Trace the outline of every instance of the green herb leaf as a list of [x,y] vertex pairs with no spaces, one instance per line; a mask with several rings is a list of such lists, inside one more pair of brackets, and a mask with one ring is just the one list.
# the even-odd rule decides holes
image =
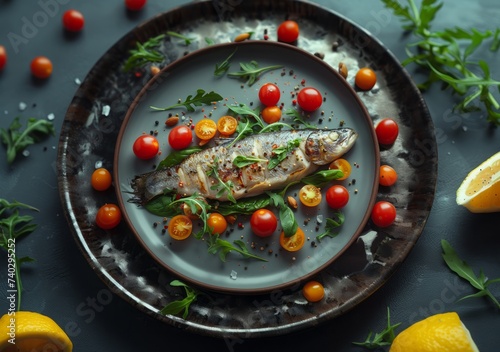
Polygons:
[[317,241],[320,242],[323,238],[328,237],[333,238],[337,236],[338,234],[337,229],[344,223],[345,219],[345,218],[344,214],[339,211],[332,213],[333,217],[334,218],[326,218],[325,231],[321,234],[316,237]]
[[227,72],[230,67],[230,61],[234,54],[236,53],[237,49],[235,49],[222,63],[218,64],[215,65],[214,74],[216,76],[221,76],[223,75]]
[[250,62],[244,62],[240,63],[240,71],[228,73],[228,76],[233,77],[240,78],[244,80],[250,86],[252,86],[261,74],[268,71],[277,69],[282,67],[282,65],[276,65],[259,68],[258,63],[253,60]]
[[299,139],[295,139],[293,140],[288,142],[286,146],[281,146],[274,149],[273,148],[272,154],[269,161],[268,168],[268,169],[272,169],[274,168],[287,158],[288,155],[300,145],[301,140]]
[[234,158],[232,162],[236,167],[241,168],[257,163],[262,162],[266,162],[269,160],[265,159],[262,159],[254,157],[249,157],[241,155],[239,155]]
[[183,287],[185,291],[186,297],[181,300],[173,301],[160,310],[160,313],[164,315],[170,314],[171,315],[178,315],[182,312],[182,318],[185,319],[187,318],[189,312],[189,308],[191,305],[197,298],[200,293],[199,291],[194,289],[189,286],[178,280],[174,280],[169,284],[172,286]]
[[207,93],[202,89],[198,89],[196,95],[193,97],[192,95],[188,95],[184,102],[180,102],[164,108],[157,107],[151,106],[150,108],[157,111],[164,111],[173,109],[184,106],[189,112],[194,112],[196,107],[204,105],[210,105],[215,102],[222,100],[223,98],[221,95],[212,91]]
[[202,148],[198,147],[189,147],[187,148],[182,150],[176,151],[174,151],[161,161],[157,167],[157,171],[158,170],[174,166],[180,163],[189,156],[202,150]]
[[236,200],[233,195],[232,190],[234,188],[234,184],[230,181],[226,181],[222,180],[219,174],[218,169],[218,163],[219,161],[217,157],[213,163],[211,169],[207,172],[207,176],[211,176],[215,178],[218,182],[209,188],[213,190],[218,190],[217,196],[218,198],[226,195],[227,199],[233,203],[236,203]]
[[239,214],[248,215],[259,209],[264,208],[270,205],[270,201],[269,197],[265,196],[257,196],[255,197],[239,199],[237,203],[227,202],[222,202],[212,206],[212,208],[224,216],[231,215],[235,215]]
[[219,235],[211,235],[207,241],[209,246],[208,251],[211,254],[215,254],[219,253],[219,257],[222,262],[226,261],[227,254],[231,252],[235,252],[240,253],[243,257],[251,259],[256,259],[262,261],[267,261],[266,259],[253,254],[248,250],[244,242],[240,240],[236,240],[231,243],[228,241],[220,239]]
[[387,325],[385,329],[379,333],[376,333],[372,338],[373,332],[370,332],[364,342],[353,342],[353,344],[364,347],[370,349],[375,349],[391,345],[395,338],[395,329],[402,323],[391,324],[390,319],[390,311],[387,307]]
[[441,243],[443,251],[443,258],[449,268],[459,276],[469,282],[478,292],[474,294],[463,297],[462,299],[486,296],[492,301],[497,308],[500,308],[500,303],[492,294],[488,287],[490,284],[500,282],[500,278],[492,279],[487,279],[482,270],[481,270],[478,278],[473,270],[466,262],[461,259],[449,243],[443,239]]
[[302,183],[309,184],[313,185],[317,187],[321,187],[325,185],[329,182],[340,178],[344,175],[342,171],[337,169],[330,169],[326,170],[321,170],[311,175],[304,177],[301,181]]
[[166,36],[163,34],[149,39],[145,43],[136,42],[136,48],[129,51],[129,56],[124,64],[123,69],[126,73],[132,70],[132,69],[139,68],[149,63],[154,62],[162,62],[164,59],[164,55],[158,51],[154,49],[160,46],[161,42]]
[[306,128],[310,128],[315,129],[318,127],[305,121],[303,117],[298,110],[297,110],[293,108],[290,108],[284,111],[287,116],[289,116],[293,117],[293,121],[300,124],[304,125]]
[[25,130],[21,130],[22,125],[19,121],[19,117],[15,117],[8,129],[0,128],[0,136],[3,143],[7,148],[7,161],[10,165],[15,160],[16,156],[28,146],[36,143],[40,141],[45,137],[49,135],[54,135],[55,133],[54,127],[52,122],[45,120],[33,118],[29,118]]
[[296,233],[298,228],[298,224],[295,216],[292,210],[285,202],[284,197],[285,189],[282,193],[266,192],[269,196],[271,201],[271,205],[276,206],[274,207],[278,208],[280,222],[284,233],[285,237],[291,237]]
[[178,38],[184,41],[184,44],[187,46],[191,44],[195,39],[196,38],[190,38],[188,37],[173,31],[167,31],[166,34],[170,36]]

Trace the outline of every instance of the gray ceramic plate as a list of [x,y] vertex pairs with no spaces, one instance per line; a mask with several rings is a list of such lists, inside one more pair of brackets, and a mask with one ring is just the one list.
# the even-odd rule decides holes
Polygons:
[[[338,13],[305,1],[283,1],[255,0],[233,2],[234,7],[216,8],[213,1],[200,1],[160,14],[128,33],[107,51],[91,70],[76,93],[69,107],[62,127],[58,152],[59,189],[64,212],[77,244],[93,269],[115,294],[155,319],[192,332],[227,338],[251,338],[283,334],[314,326],[337,317],[361,303],[385,283],[408,255],[421,234],[432,206],[437,177],[437,149],[433,123],[423,98],[409,76],[396,59],[377,39]],[[205,36],[219,43],[229,42],[242,31],[253,31],[255,39],[262,39],[266,32],[273,41],[277,25],[286,18],[297,19],[302,29],[297,46],[309,52],[324,54],[324,61],[334,67],[342,60],[349,68],[348,82],[352,85],[354,73],[362,65],[374,68],[378,76],[377,88],[367,93],[357,92],[367,108],[374,123],[387,116],[395,118],[399,123],[400,133],[395,145],[380,151],[381,162],[394,166],[400,175],[397,184],[389,188],[380,187],[376,198],[390,201],[396,206],[398,215],[394,224],[387,229],[377,229],[369,221],[356,241],[330,265],[314,276],[325,286],[325,298],[320,302],[308,305],[303,298],[300,285],[259,295],[233,295],[206,291],[191,305],[187,318],[159,314],[159,310],[169,303],[183,297],[183,289],[168,284],[177,277],[150,257],[125,222],[112,231],[102,231],[95,226],[95,215],[99,207],[106,202],[118,202],[115,191],[93,192],[89,180],[97,164],[112,169],[116,141],[123,119],[134,99],[151,77],[147,69],[134,74],[124,72],[121,68],[135,44],[170,30],[185,34],[196,39],[188,48],[174,38],[166,37],[159,49],[165,56],[164,66],[203,46]]]
[[[135,99],[125,119],[118,137],[114,169],[120,205],[131,228],[147,251],[162,265],[184,280],[209,289],[234,293],[260,293],[292,285],[307,279],[335,260],[359,235],[367,222],[378,188],[379,149],[370,117],[354,90],[332,67],[320,59],[297,47],[272,41],[263,40],[210,46],[192,53],[172,63],[150,81]],[[193,124],[209,116],[214,120],[231,113],[225,105],[245,104],[255,109],[263,109],[258,98],[259,87],[268,82],[276,83],[281,90],[280,104],[284,111],[292,108],[301,113],[307,122],[321,128],[352,127],[359,135],[354,147],[344,157],[353,164],[353,172],[348,179],[329,184],[343,184],[350,192],[349,204],[341,210],[346,219],[335,238],[324,238],[320,243],[314,238],[325,231],[326,218],[333,216],[334,211],[323,201],[320,206],[312,208],[301,206],[294,212],[298,222],[309,240],[301,250],[293,253],[281,249],[279,242],[280,227],[270,238],[262,239],[252,234],[248,217],[240,216],[222,237],[226,241],[243,240],[252,253],[264,258],[267,262],[244,258],[233,251],[223,263],[218,256],[207,252],[207,242],[191,236],[182,242],[174,240],[162,232],[163,223],[161,218],[130,202],[130,182],[137,175],[151,171],[152,167],[173,151],[168,144],[169,129],[163,124],[169,114],[181,115],[180,123]],[[240,70],[239,63],[256,61],[261,68],[279,64],[283,67],[264,73],[252,86],[241,79],[214,75],[214,68],[234,52],[228,74]],[[152,110],[151,106],[170,106],[190,95],[194,96],[198,88],[220,94],[225,100],[211,106],[199,107],[192,113],[183,107],[164,112]],[[162,154],[146,162],[133,155],[132,146],[137,136],[157,130]],[[319,90],[325,98],[321,108],[312,113],[305,113],[293,103],[299,88],[311,86]],[[292,117],[283,113],[282,122],[297,126]],[[301,184],[289,188],[287,195],[296,195]],[[323,187],[323,196],[328,187]],[[196,137],[191,145],[196,145]],[[154,227],[154,222],[162,225]],[[298,128],[307,128],[299,124]]]

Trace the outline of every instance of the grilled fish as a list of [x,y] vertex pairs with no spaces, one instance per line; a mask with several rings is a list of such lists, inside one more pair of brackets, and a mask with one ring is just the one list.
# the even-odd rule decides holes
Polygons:
[[[337,129],[308,129],[273,132],[251,135],[234,143],[228,142],[194,153],[177,165],[136,176],[131,183],[134,196],[131,201],[144,205],[151,199],[167,191],[174,191],[182,197],[192,195],[196,193],[208,199],[217,199],[221,201],[258,195],[266,191],[285,187],[288,183],[299,180],[315,171],[319,166],[328,164],[350,150],[357,138],[357,133],[351,128],[341,128]],[[254,158],[258,161],[242,167],[234,166],[233,161],[239,156]],[[222,181],[226,191],[221,191]]]

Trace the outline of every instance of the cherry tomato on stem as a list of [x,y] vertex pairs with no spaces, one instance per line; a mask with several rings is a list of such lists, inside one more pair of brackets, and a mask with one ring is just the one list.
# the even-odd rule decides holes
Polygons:
[[264,105],[267,106],[276,106],[280,98],[280,94],[281,94],[278,86],[272,83],[264,83],[259,90],[259,94],[258,94],[260,102]]
[[5,47],[0,45],[0,71],[4,68],[7,62],[7,53]]
[[392,145],[396,141],[399,131],[398,124],[394,120],[389,118],[385,118],[380,121],[377,125],[375,129],[376,135],[379,143],[383,145]]
[[71,9],[64,12],[62,19],[63,25],[66,30],[73,32],[77,32],[82,30],[84,26],[85,22],[84,17],[82,13],[76,10]]
[[367,67],[364,67],[359,70],[356,74],[355,79],[355,83],[357,87],[363,90],[367,91],[372,89],[376,83],[377,79],[375,72],[371,69]]
[[299,26],[297,22],[290,20],[286,20],[280,24],[277,30],[277,36],[279,41],[287,43],[291,43],[295,42],[298,38],[299,34]]
[[250,222],[252,232],[256,235],[260,237],[268,237],[272,235],[275,231],[277,227],[277,219],[275,215],[272,211],[262,208],[264,209],[259,209],[254,212],[251,217]]
[[321,94],[316,88],[310,87],[305,87],[300,90],[297,96],[297,103],[303,110],[308,112],[312,112],[318,109],[322,105],[323,99]]
[[138,137],[135,141],[133,145],[133,151],[136,156],[141,159],[146,160],[154,158],[158,154],[159,148],[159,143],[155,136],[145,134]]
[[331,208],[336,209],[340,209],[347,205],[349,198],[349,192],[344,186],[340,185],[333,185],[327,190],[326,195],[326,199],[327,203]]
[[33,59],[30,66],[31,72],[34,76],[40,79],[44,79],[48,78],[52,74],[53,66],[51,60],[46,57],[42,56],[38,56]]
[[387,227],[393,224],[395,220],[396,216],[396,210],[395,206],[391,203],[387,201],[380,201],[375,204],[371,214],[371,219],[376,226],[381,227]]
[[185,125],[180,125],[173,128],[170,132],[168,138],[169,143],[172,148],[176,150],[181,150],[187,148],[191,143],[193,138],[191,129]]
[[120,222],[122,217],[120,208],[114,204],[106,204],[100,207],[96,215],[96,224],[102,229],[108,230],[113,228],[117,226]]
[[94,189],[98,191],[104,191],[108,189],[111,185],[112,183],[112,178],[111,174],[107,169],[103,168],[97,168],[93,173],[91,177],[91,184]]

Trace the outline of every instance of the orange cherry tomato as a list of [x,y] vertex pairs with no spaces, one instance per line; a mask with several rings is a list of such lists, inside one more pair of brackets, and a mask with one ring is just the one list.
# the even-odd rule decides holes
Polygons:
[[212,139],[215,135],[217,130],[217,126],[215,122],[213,120],[206,118],[205,118],[196,123],[195,128],[195,133],[198,138],[202,140],[208,140]]
[[313,185],[307,184],[302,187],[299,191],[299,199],[303,205],[310,207],[313,207],[318,205],[321,201],[322,197],[321,190],[317,187]]
[[191,220],[188,216],[184,215],[175,215],[170,221],[168,225],[168,230],[169,234],[173,239],[180,240],[184,240],[190,236],[192,232],[193,225]]
[[237,119],[231,116],[227,115],[228,116],[223,116],[218,120],[217,125],[217,129],[220,134],[224,136],[229,136],[235,133],[237,128],[238,123]]
[[227,222],[225,218],[221,214],[217,213],[210,213],[207,220],[207,224],[210,230],[211,234],[215,234],[220,235],[226,231],[227,227]]
[[39,56],[40,57],[36,57],[32,60],[30,68],[33,75],[34,76],[41,79],[45,79],[49,77],[52,73],[53,67],[52,63],[47,57]]
[[112,183],[112,178],[110,173],[107,169],[103,168],[97,168],[93,173],[91,177],[91,184],[94,189],[98,191],[104,191],[108,189],[111,185]]
[[391,166],[387,165],[382,165],[381,167],[380,165],[379,176],[379,181],[380,185],[385,186],[391,186],[396,183],[398,177],[397,173]]
[[306,300],[310,302],[317,302],[323,299],[325,292],[324,288],[322,284],[316,281],[308,281],[304,286],[302,290],[302,293]]
[[102,229],[108,230],[113,228],[117,226],[120,222],[122,217],[120,209],[114,204],[104,204],[98,211],[96,215],[96,224]]
[[271,124],[276,122],[280,120],[282,115],[282,110],[277,106],[267,106],[267,107],[263,109],[261,113],[263,119],[266,123]]
[[371,69],[367,67],[365,67],[360,69],[357,73],[355,77],[355,83],[360,89],[365,90],[369,90],[373,88],[376,83],[377,79],[375,72]]
[[329,169],[342,171],[343,175],[342,177],[337,179],[338,180],[343,180],[347,179],[350,175],[352,170],[351,165],[346,159],[340,158],[334,161],[330,164]]
[[284,232],[281,232],[280,237],[280,243],[281,247],[290,252],[294,252],[300,250],[304,245],[306,240],[305,235],[305,234],[301,228],[298,228],[295,234],[289,237],[285,236]]

